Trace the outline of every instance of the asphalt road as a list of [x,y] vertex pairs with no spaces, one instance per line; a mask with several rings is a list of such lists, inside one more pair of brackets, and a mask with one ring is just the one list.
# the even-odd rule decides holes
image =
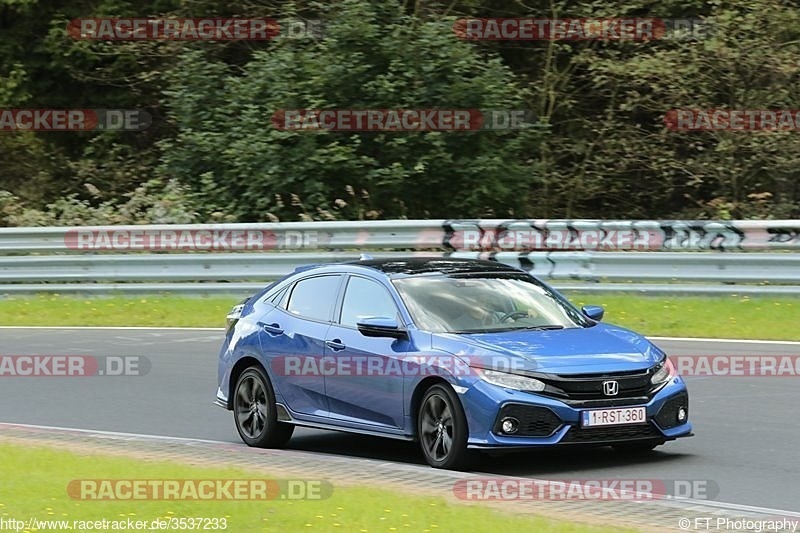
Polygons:
[[[221,339],[220,331],[186,330],[18,329],[0,328],[0,355],[47,355],[146,356],[153,365],[147,376],[59,378],[0,377],[0,422],[41,425],[205,439],[240,443],[231,414],[212,405],[216,388],[216,358]],[[711,378],[688,378],[696,437],[668,443],[646,458],[625,458],[608,449],[528,452],[497,457],[484,457],[476,464],[476,471],[517,476],[579,479],[594,478],[626,478],[713,480],[721,489],[717,500],[800,512],[800,425],[795,414],[799,397],[797,377],[769,378],[715,377]],[[414,444],[334,432],[297,429],[289,447],[307,451],[423,464]],[[766,344],[664,340],[656,342],[670,354],[703,355],[800,355],[800,344]]]

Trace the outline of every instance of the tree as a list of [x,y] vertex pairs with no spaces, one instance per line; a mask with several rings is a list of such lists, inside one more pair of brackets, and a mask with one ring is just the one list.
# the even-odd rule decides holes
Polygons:
[[[270,216],[281,219],[365,216],[406,217],[484,216],[525,216],[525,191],[537,180],[536,153],[543,131],[452,133],[333,133],[286,132],[272,127],[269,122],[275,111],[290,109],[524,109],[525,92],[500,60],[452,37],[452,21],[422,21],[404,13],[396,4],[345,0],[328,9],[325,38],[318,40],[278,40],[268,49],[254,52],[252,60],[237,71],[218,61],[210,61],[199,49],[185,52],[167,93],[170,115],[179,131],[175,140],[164,141],[164,173],[191,185],[201,196],[200,204],[220,204],[243,220],[260,220]],[[348,187],[360,194],[346,194]],[[368,196],[369,210],[362,209]]]

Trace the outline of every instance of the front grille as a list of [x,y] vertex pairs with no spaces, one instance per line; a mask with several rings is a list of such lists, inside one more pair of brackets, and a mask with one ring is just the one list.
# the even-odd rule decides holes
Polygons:
[[[535,377],[544,382],[546,386],[539,394],[554,398],[574,407],[609,407],[639,404],[648,402],[664,384],[653,386],[650,380],[655,370],[651,369],[644,371],[638,371],[627,373],[583,375],[543,375]],[[607,381],[616,381],[619,387],[617,395],[612,396],[605,395],[602,384]]]
[[593,428],[582,428],[578,426],[573,426],[559,443],[595,443],[614,442],[636,440],[663,440],[664,436],[650,423],[647,424],[624,426]]
[[507,417],[512,417],[519,420],[519,428],[517,432],[509,436],[544,437],[550,436],[562,425],[562,421],[549,408],[519,404],[506,404],[501,410],[495,422],[493,432],[498,435],[506,435],[502,432],[501,421]]
[[[688,395],[685,393],[681,393],[667,400],[654,418],[659,427],[666,429],[678,426],[688,420]],[[685,407],[687,417],[683,422],[679,422],[677,418],[677,413],[680,406]]]

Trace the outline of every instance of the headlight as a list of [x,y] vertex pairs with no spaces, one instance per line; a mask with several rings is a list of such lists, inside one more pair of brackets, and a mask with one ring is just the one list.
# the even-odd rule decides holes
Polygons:
[[673,376],[673,368],[671,362],[665,358],[651,378],[651,384],[655,385],[660,384],[666,381]]
[[480,374],[483,380],[487,382],[499,386],[519,390],[532,391],[536,392],[544,390],[545,384],[539,380],[529,377],[490,370],[481,370]]

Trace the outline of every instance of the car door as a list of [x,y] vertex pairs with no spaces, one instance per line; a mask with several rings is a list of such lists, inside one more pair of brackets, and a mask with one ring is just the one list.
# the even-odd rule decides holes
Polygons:
[[276,390],[287,407],[294,413],[318,416],[328,416],[328,407],[323,376],[319,370],[325,351],[325,346],[343,276],[337,274],[313,276],[299,280],[289,289],[274,311],[265,316],[258,324],[261,349],[270,367],[269,372]]
[[364,277],[353,275],[347,279],[338,320],[328,330],[325,355],[325,387],[329,402],[330,416],[343,421],[397,428],[403,427],[404,381],[401,371],[403,359],[409,354],[411,343],[408,339],[366,337],[359,332],[356,325],[359,320],[369,317],[388,317],[400,320],[397,306],[388,289],[377,281]]

